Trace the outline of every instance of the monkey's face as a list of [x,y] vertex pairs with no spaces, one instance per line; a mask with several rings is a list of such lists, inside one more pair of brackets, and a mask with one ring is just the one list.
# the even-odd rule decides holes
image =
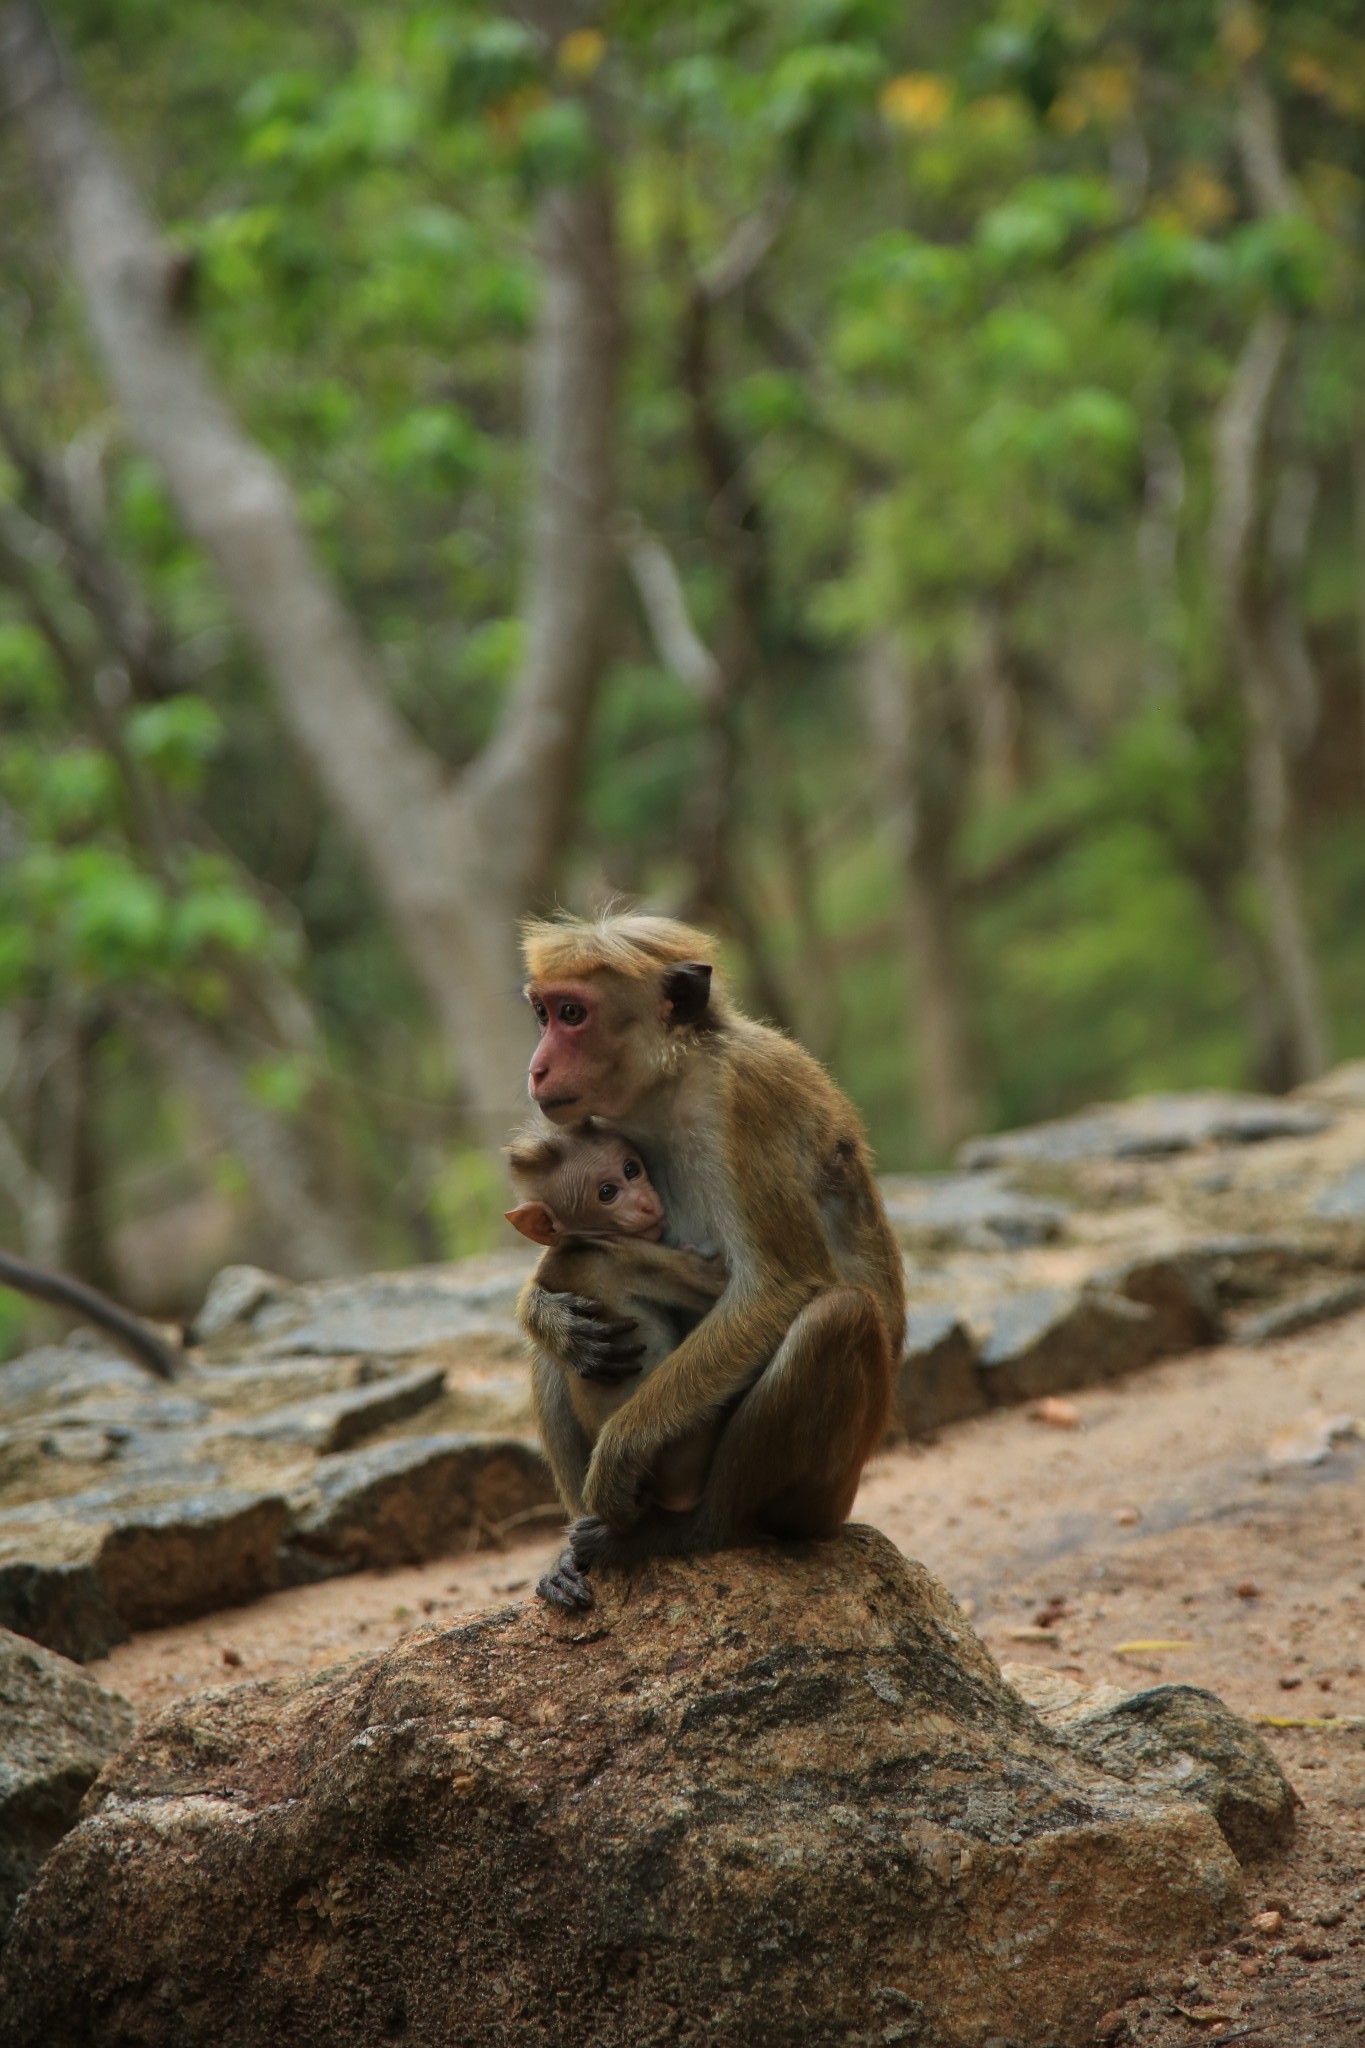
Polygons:
[[628,1113],[650,1079],[664,1031],[656,1002],[653,1018],[627,987],[615,985],[613,976],[599,975],[572,982],[529,985],[526,992],[540,1027],[540,1039],[529,1066],[529,1093],[542,1112],[556,1125],[578,1124],[591,1115],[610,1122]]
[[584,1186],[585,1199],[582,1212],[573,1219],[574,1227],[596,1233],[621,1234],[657,1242],[662,1238],[665,1220],[663,1206],[636,1151],[622,1141],[600,1147],[591,1161],[591,1169]]

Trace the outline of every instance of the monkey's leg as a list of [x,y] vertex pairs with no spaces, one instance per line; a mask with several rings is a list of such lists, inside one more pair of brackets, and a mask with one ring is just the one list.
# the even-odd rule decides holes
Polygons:
[[794,1537],[832,1535],[849,1513],[864,1463],[884,1432],[891,1401],[891,1354],[885,1323],[875,1298],[865,1289],[844,1287],[817,1296],[797,1315],[772,1360],[732,1412],[721,1433],[701,1503],[692,1514],[647,1513],[632,1531],[619,1532],[588,1516],[570,1526],[570,1551],[579,1573],[601,1566],[628,1565],[651,1555],[686,1554],[723,1548],[762,1532]]
[[[582,1487],[592,1446],[573,1409],[564,1371],[553,1361],[537,1351],[532,1357],[532,1400],[536,1423],[562,1501],[569,1516],[582,1516]],[[571,1608],[592,1606],[592,1592],[575,1563],[572,1548],[566,1546],[555,1564],[537,1583],[537,1594],[549,1604]]]

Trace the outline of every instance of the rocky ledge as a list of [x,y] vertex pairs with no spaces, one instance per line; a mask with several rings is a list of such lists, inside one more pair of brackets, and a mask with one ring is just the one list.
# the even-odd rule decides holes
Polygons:
[[[306,1577],[426,1558],[478,1542],[553,1506],[553,1487],[533,1442],[528,1381],[513,1305],[534,1255],[521,1248],[451,1265],[297,1287],[255,1268],[230,1268],[217,1279],[194,1325],[181,1379],[164,1387],[84,1333],[0,1367],[0,1623],[80,1660],[97,1658],[130,1630],[209,1611]],[[911,1310],[893,1431],[919,1436],[988,1408],[1085,1386],[1227,1336],[1264,1343],[1365,1300],[1365,1063],[1355,1063],[1286,1101],[1218,1092],[1148,1098],[972,1143],[958,1172],[887,1177],[883,1194],[904,1252]]]
[[1257,1735],[1229,1714],[1171,1702],[1116,1717],[1108,1700],[1056,1729],[1009,1686],[944,1589],[876,1532],[852,1527],[835,1541],[658,1565],[603,1587],[598,1609],[577,1621],[528,1605],[409,1635],[387,1653],[302,1682],[243,1685],[189,1699],[148,1724],[105,1772],[18,1911],[0,1978],[0,2040],[9,2048],[131,2041],[143,2048],[369,2048],[390,2038],[416,2044],[593,2042],[595,2047],[804,2048],[823,2042],[951,2048],[1066,2048],[1092,2040],[1097,2014],[1235,1923],[1241,1910],[1240,1868],[1215,1816],[1236,1809],[1247,1843],[1283,1832],[1294,1797]]

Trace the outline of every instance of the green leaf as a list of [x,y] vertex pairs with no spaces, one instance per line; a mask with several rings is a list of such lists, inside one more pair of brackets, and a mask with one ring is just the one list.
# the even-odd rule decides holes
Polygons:
[[187,794],[200,786],[204,767],[222,745],[223,729],[218,713],[204,699],[187,693],[154,704],[141,706],[129,713],[124,726],[130,750],[148,765],[168,787]]

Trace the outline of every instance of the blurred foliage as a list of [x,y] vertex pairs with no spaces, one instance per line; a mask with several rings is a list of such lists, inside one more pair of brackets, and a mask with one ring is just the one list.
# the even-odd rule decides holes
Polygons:
[[[1276,431],[1316,491],[1298,589],[1320,697],[1296,759],[1307,896],[1339,1054],[1365,1052],[1365,742],[1360,674],[1364,449],[1365,32],[1349,0],[1216,8],[1206,0],[977,0],[960,7],[872,0],[612,0],[554,47],[513,16],[472,4],[262,10],[205,0],[70,0],[61,13],[85,81],[194,269],[193,320],[236,408],[287,470],[329,565],[378,648],[394,701],[453,770],[488,738],[516,670],[527,473],[521,384],[536,301],[536,195],[593,168],[591,94],[610,133],[632,326],[620,452],[624,505],[671,550],[697,631],[714,645],[731,622],[730,555],[698,453],[685,347],[700,288],[755,217],[772,223],[766,254],[709,312],[707,402],[737,455],[757,567],[758,676],[734,704],[736,861],[748,900],[728,932],[740,985],[763,1008],[755,931],[789,1013],[862,1104],[885,1164],[931,1163],[906,1016],[899,853],[879,814],[859,695],[866,648],[890,634],[955,696],[967,734],[964,803],[949,858],[989,1122],[1017,1121],[1139,1088],[1255,1083],[1253,1032],[1218,896],[1255,943],[1258,915],[1240,861],[1240,717],[1217,654],[1208,553],[1212,420],[1254,319],[1273,308],[1294,322],[1293,401]],[[151,984],[210,1017],[262,962],[294,983],[317,1023],[311,1050],[242,1044],[256,1100],[303,1118],[320,1074],[384,1256],[432,1256],[501,1241],[501,1186],[487,1160],[463,1149],[436,1035],[348,842],[283,745],[266,683],[145,463],[123,441],[17,146],[0,162],[0,389],[76,482],[180,653],[186,687],[153,702],[100,684],[103,653],[61,560],[32,527],[33,572],[93,680],[76,692],[19,589],[0,584],[0,998],[36,1017],[117,984]],[[631,891],[667,904],[688,899],[689,804],[709,747],[706,707],[664,667],[624,577],[562,900]],[[1254,207],[1237,157],[1237,68],[1254,62],[1267,85],[1301,205],[1274,219]],[[111,1214],[137,1213],[135,1185],[165,1124],[104,1109]],[[114,1034],[108,1086],[156,1091],[132,1080]]]

